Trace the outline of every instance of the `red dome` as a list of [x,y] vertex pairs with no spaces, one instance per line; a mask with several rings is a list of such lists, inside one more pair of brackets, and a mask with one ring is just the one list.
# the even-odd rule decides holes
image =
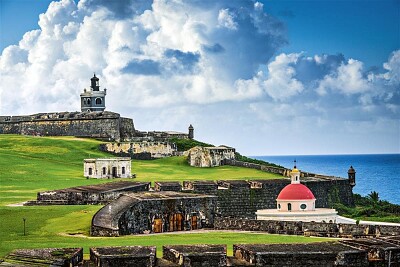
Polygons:
[[302,184],[289,184],[281,190],[280,194],[278,195],[277,200],[306,200],[315,199],[315,198],[312,192],[309,188]]

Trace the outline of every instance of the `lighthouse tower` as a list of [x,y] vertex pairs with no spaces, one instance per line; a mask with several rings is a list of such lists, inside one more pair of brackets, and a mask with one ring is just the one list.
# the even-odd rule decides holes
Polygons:
[[102,92],[100,89],[99,83],[99,79],[94,73],[94,75],[91,79],[91,85],[89,90],[85,88],[83,93],[80,94],[81,100],[81,111],[84,112],[100,112],[105,110],[105,102],[106,90],[105,88]]

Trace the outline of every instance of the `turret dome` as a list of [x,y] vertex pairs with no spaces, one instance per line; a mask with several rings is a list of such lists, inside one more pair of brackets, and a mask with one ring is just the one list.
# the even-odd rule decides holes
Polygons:
[[277,198],[277,200],[315,200],[315,198],[311,190],[306,186],[302,184],[289,184],[289,185],[282,189]]

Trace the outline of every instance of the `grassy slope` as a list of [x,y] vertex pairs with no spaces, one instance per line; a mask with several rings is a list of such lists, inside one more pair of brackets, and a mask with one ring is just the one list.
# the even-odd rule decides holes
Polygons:
[[[302,242],[316,241],[316,239],[294,236],[278,236],[262,234],[240,233],[213,233],[211,238],[209,234],[161,234],[144,236],[130,236],[115,238],[93,238],[79,235],[87,235],[93,215],[101,206],[60,206],[38,207],[6,207],[7,204],[16,203],[35,198],[38,191],[57,189],[75,186],[107,182],[111,180],[84,179],[82,172],[84,158],[93,157],[105,157],[110,155],[101,152],[97,149],[99,142],[94,140],[64,137],[60,138],[34,137],[27,137],[11,135],[0,135],[0,257],[17,248],[50,247],[84,247],[87,254],[89,246],[122,245],[157,245],[160,249],[163,244],[189,244],[202,243],[229,244],[228,250],[231,254],[231,244],[236,243]],[[278,176],[255,170],[227,166],[209,169],[189,167],[183,158],[169,158],[153,161],[133,161],[133,170],[137,175],[137,181],[151,181],[216,179],[277,178]],[[26,218],[28,235],[23,237],[23,223],[22,218]],[[77,233],[79,236],[70,236]],[[326,239],[317,239],[323,241]]]

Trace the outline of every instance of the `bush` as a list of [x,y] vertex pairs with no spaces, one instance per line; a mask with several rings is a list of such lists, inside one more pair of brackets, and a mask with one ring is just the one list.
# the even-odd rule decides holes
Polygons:
[[177,150],[182,152],[190,149],[197,146],[206,147],[214,146],[214,145],[202,142],[192,139],[187,139],[171,138],[170,141],[171,142],[176,144],[177,148]]

